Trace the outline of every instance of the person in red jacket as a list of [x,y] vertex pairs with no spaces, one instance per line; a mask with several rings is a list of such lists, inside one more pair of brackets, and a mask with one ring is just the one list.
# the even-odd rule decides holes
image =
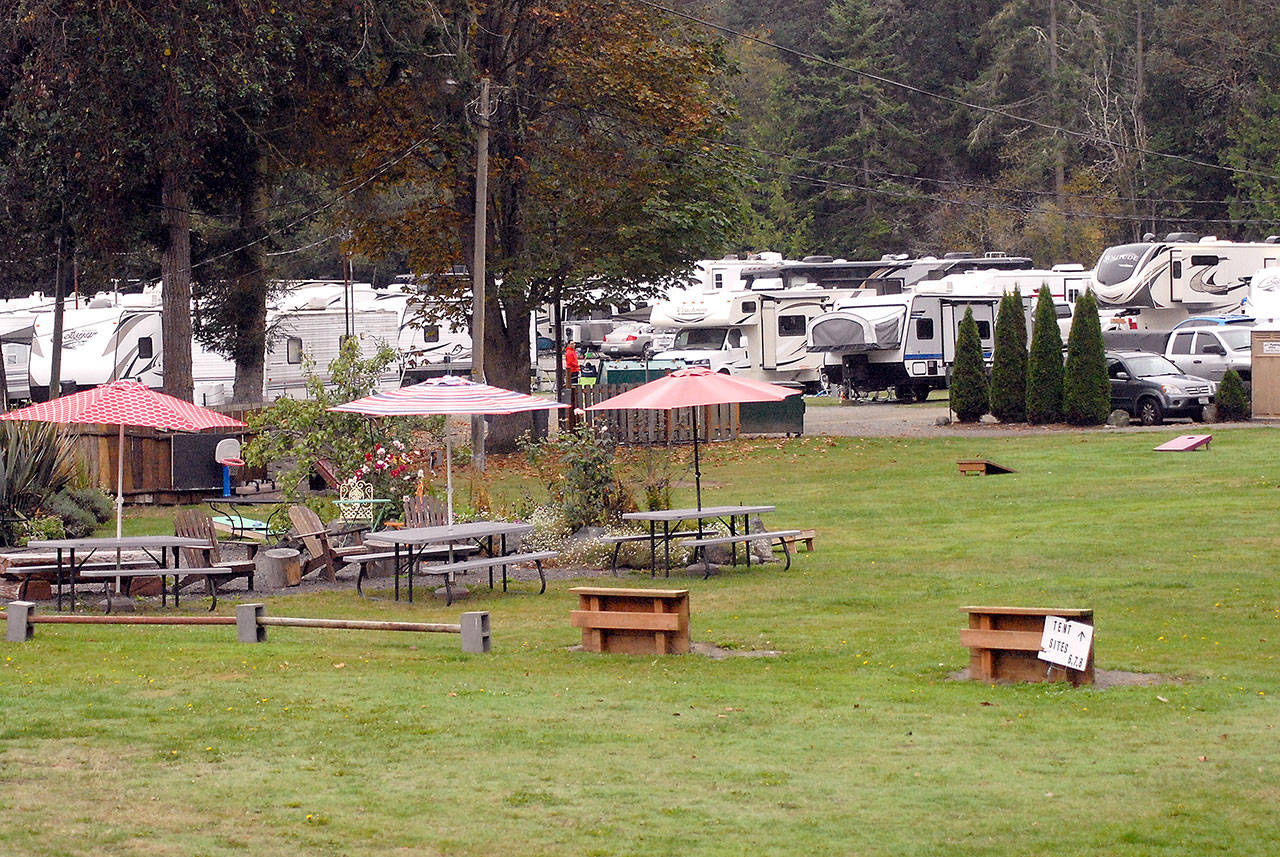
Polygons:
[[564,354],[564,364],[568,379],[568,383],[571,387],[577,385],[580,369],[580,361],[573,341],[570,338],[566,343]]

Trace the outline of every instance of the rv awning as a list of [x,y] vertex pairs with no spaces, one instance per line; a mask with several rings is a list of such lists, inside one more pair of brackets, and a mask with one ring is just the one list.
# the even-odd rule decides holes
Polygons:
[[902,321],[906,307],[898,306],[860,308],[856,310],[840,310],[822,315],[811,323],[808,334],[808,351],[850,353],[896,348],[901,341]]
[[30,344],[34,334],[33,318],[29,315],[18,316],[0,317],[0,342],[7,343]]

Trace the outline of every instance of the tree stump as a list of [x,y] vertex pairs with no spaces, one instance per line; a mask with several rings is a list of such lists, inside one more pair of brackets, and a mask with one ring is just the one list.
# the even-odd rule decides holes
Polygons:
[[301,566],[300,551],[288,548],[277,548],[259,552],[255,558],[255,588],[268,591],[299,585],[301,578]]

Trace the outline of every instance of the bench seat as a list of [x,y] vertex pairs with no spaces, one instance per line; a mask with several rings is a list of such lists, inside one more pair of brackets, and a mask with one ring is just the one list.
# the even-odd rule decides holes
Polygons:
[[[357,593],[363,597],[362,582],[368,575],[368,567],[377,562],[396,559],[396,552],[391,550],[348,555],[341,558],[340,563],[358,565],[359,569],[356,582]],[[439,559],[448,557],[451,547],[455,556],[461,554],[466,556],[477,551],[478,547],[474,544],[430,545],[414,552],[416,559]],[[408,554],[402,552],[401,557],[408,558]]]
[[[788,540],[800,535],[803,530],[778,530],[772,531],[688,539],[681,540],[683,545],[697,549],[715,545],[746,543],[760,540],[777,541],[779,546],[783,549],[785,557],[784,571],[789,570],[791,563],[791,554]],[[704,580],[710,576],[711,567],[705,549],[702,551],[705,571]],[[750,557],[748,548],[747,564],[750,565]]]
[[541,583],[539,594],[545,593],[546,579],[541,564],[541,560],[554,558],[559,554],[555,551],[539,551],[478,558],[445,564],[423,566],[418,573],[443,577],[446,590],[446,604],[451,603],[451,595],[450,584],[452,577],[455,573],[488,568],[492,576],[492,568],[502,567],[503,592],[507,590],[506,566],[531,562],[535,564]]
[[[621,546],[626,543],[647,542],[652,540],[655,544],[664,540],[660,534],[640,533],[627,533],[601,537],[600,541],[604,544],[613,544],[614,548],[611,563],[611,572],[616,578],[618,569],[617,562]],[[700,537],[716,535],[719,531],[713,530],[696,530],[686,532],[670,533],[672,537],[682,538],[687,537]]]
[[[231,578],[239,575],[229,567],[199,567],[161,568],[153,566],[148,568],[95,569],[81,572],[81,577],[87,580],[110,580],[114,578],[161,577],[163,583],[164,576],[173,576],[175,580],[173,589],[174,605],[178,606],[180,588],[195,579],[204,579],[211,601],[210,612],[216,608],[217,598],[217,578]],[[110,613],[110,600],[108,596],[107,604]]]

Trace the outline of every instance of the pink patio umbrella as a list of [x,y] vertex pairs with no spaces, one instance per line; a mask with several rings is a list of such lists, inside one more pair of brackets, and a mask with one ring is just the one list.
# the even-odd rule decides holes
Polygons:
[[702,509],[698,446],[697,407],[718,404],[767,401],[779,401],[801,392],[796,389],[711,371],[705,367],[689,367],[674,371],[667,375],[590,406],[587,410],[630,409],[668,410],[684,407],[693,407],[694,462],[697,508]]
[[[327,409],[336,412],[356,413],[372,416],[414,416],[500,414],[564,408],[564,404],[485,384],[476,383],[458,376],[443,376],[407,386],[378,393]],[[448,523],[453,524],[453,492],[451,458],[451,442],[446,432],[447,509]]]
[[119,444],[117,474],[117,538],[121,537],[123,506],[124,426],[131,426],[194,432],[212,428],[246,428],[244,422],[153,390],[136,380],[119,380],[71,395],[0,414],[0,420],[27,421],[66,424],[102,424],[119,426]]

